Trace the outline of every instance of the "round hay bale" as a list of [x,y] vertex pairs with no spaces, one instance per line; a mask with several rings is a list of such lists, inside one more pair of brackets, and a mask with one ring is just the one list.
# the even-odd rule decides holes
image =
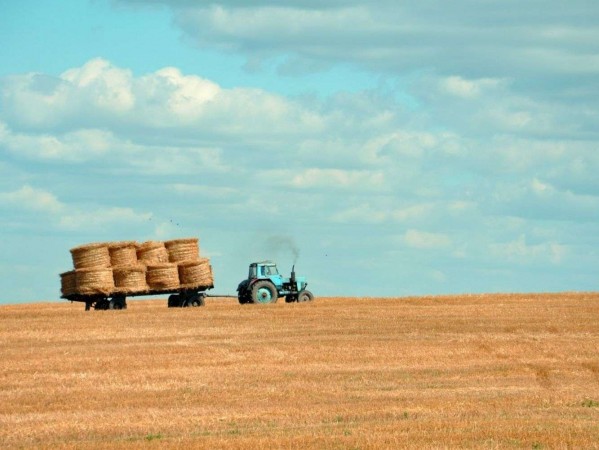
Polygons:
[[161,264],[150,264],[147,266],[146,277],[146,281],[150,289],[155,290],[163,290],[176,289],[180,287],[177,265],[172,263],[165,263]]
[[138,261],[143,263],[147,265],[154,264],[169,263],[169,256],[163,242],[149,241],[137,246],[137,257]]
[[199,240],[196,238],[187,238],[183,239],[177,239],[164,242],[164,244],[168,252],[170,262],[175,263],[186,261],[198,260],[199,256]]
[[114,267],[113,270],[113,275],[115,287],[115,292],[120,293],[137,293],[144,292],[149,290],[146,280],[146,267],[141,264],[134,264],[134,265]]
[[90,294],[102,294],[106,295],[114,291],[115,287],[113,277],[113,273],[111,268],[85,268],[76,270],[76,279],[77,293],[89,295]]
[[75,269],[94,268],[107,268],[111,266],[109,251],[107,243],[92,243],[76,247],[70,250],[72,255],[73,263]]
[[213,286],[213,280],[211,267],[207,258],[201,258],[195,261],[186,261],[178,264],[178,270],[181,287],[186,288],[203,286],[204,287]]
[[60,274],[61,280],[61,294],[64,296],[68,296],[73,295],[77,293],[76,272],[73,270]]
[[111,264],[114,267],[129,266],[137,264],[137,244],[133,241],[125,241],[123,242],[116,242],[110,243],[108,247],[110,256]]

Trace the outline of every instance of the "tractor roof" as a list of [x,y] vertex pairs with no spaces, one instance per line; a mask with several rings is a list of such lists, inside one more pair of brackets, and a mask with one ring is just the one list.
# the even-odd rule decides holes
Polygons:
[[276,265],[276,263],[272,261],[268,260],[265,261],[255,262],[250,265]]

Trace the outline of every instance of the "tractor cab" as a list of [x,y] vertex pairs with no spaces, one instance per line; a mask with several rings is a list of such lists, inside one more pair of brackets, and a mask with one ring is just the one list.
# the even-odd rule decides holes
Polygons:
[[279,275],[279,273],[276,265],[274,262],[266,261],[265,262],[255,263],[250,264],[249,271],[248,279],[265,278],[270,278],[268,277]]

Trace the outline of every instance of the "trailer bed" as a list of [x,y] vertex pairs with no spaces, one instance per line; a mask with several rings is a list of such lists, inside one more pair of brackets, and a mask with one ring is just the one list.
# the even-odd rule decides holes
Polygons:
[[150,296],[170,294],[168,302],[169,307],[203,306],[206,292],[214,287],[213,285],[185,285],[184,287],[165,289],[150,289],[142,291],[137,291],[117,290],[107,293],[98,293],[84,294],[78,293],[66,295],[61,295],[61,298],[74,302],[81,302],[86,304],[86,310],[95,309],[127,309],[126,297]]

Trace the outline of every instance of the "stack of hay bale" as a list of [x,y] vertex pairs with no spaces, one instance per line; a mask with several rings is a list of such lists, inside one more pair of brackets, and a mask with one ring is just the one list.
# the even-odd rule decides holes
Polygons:
[[177,265],[177,273],[181,288],[193,288],[197,286],[213,286],[213,278],[212,269],[208,258],[201,258],[199,254],[199,246],[198,239],[178,239],[165,242],[165,246],[168,252],[169,258],[169,263]]
[[114,242],[109,244],[109,250],[115,286],[115,292],[121,294],[128,294],[144,292],[148,290],[148,286],[146,280],[146,266],[138,261],[137,252],[137,243],[133,241],[126,241],[124,242]]
[[213,287],[212,269],[208,258],[201,258],[199,252],[199,242],[197,238],[188,238],[162,242],[150,241],[139,244],[133,241],[97,243],[88,244],[70,249],[75,269],[61,274],[61,292],[63,297],[78,295],[140,294],[158,291],[168,291],[178,289],[195,289]]
[[61,276],[63,295],[81,294],[84,295],[107,294],[115,290],[109,250],[107,243],[94,243],[84,245],[71,249],[71,253],[75,270],[63,273]]

